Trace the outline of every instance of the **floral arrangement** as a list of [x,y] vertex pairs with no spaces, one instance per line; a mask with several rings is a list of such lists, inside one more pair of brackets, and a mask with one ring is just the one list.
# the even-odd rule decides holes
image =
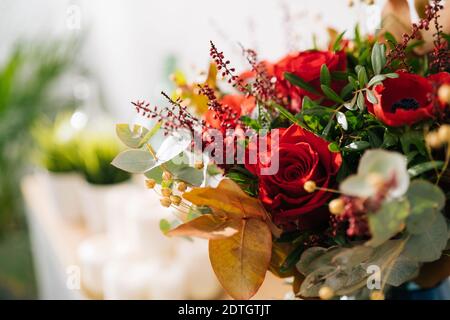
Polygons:
[[[162,108],[143,101],[132,103],[138,112],[157,123],[152,129],[124,124],[117,125],[117,134],[130,149],[119,154],[112,164],[126,171],[145,174],[147,187],[160,193],[162,206],[172,208],[177,219],[161,221],[161,228],[168,236],[189,236],[208,239],[211,264],[224,289],[235,299],[248,299],[255,294],[269,271],[280,277],[292,279],[293,292],[297,297],[329,299],[343,297],[383,299],[391,288],[413,280],[424,287],[435,285],[450,274],[448,253],[449,223],[450,147],[450,90],[449,37],[443,31],[438,18],[444,7],[440,0],[435,0],[424,7],[423,18],[411,28],[410,32],[399,37],[385,30],[376,35],[362,36],[356,26],[354,38],[346,38],[344,32],[334,37],[327,50],[315,49],[290,53],[278,62],[260,61],[254,50],[242,49],[250,67],[248,71],[239,74],[212,41],[210,52],[212,60],[206,81],[190,84],[180,71],[172,76],[178,89],[171,95],[163,94],[169,105]],[[431,52],[419,55],[414,49],[423,44],[421,33],[435,28]],[[153,148],[152,137],[161,129],[166,137],[159,148]],[[226,91],[217,78],[225,78]]]

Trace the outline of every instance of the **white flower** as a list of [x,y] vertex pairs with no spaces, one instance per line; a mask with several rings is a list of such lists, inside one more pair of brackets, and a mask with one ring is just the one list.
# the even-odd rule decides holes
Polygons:
[[407,169],[407,159],[401,154],[396,152],[392,152],[380,149],[373,149],[365,152],[360,161],[358,168],[357,174],[350,176],[340,184],[340,191],[345,195],[367,198],[373,196],[378,192],[380,187],[394,181],[392,186],[387,193],[387,198],[398,198],[404,195],[408,189],[410,181],[409,175]]

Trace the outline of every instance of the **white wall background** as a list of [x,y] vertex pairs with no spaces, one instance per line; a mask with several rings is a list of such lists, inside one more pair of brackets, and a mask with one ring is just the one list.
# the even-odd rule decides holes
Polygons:
[[[313,33],[324,39],[326,25],[342,30],[352,30],[356,22],[361,22],[363,29],[371,29],[377,23],[378,11],[385,0],[377,0],[378,7],[369,7],[357,5],[352,8],[346,7],[347,0],[148,0],[121,0],[0,0],[0,59],[5,56],[13,42],[19,37],[46,38],[56,35],[68,37],[83,33],[86,37],[82,59],[100,85],[106,98],[106,103],[116,119],[127,121],[134,115],[129,101],[144,98],[159,102],[159,92],[167,87],[167,82],[163,79],[165,58],[169,55],[176,55],[180,66],[194,74],[208,65],[209,40],[213,40],[232,60],[235,65],[243,66],[238,43],[257,49],[262,58],[277,59],[287,52],[290,40],[295,40],[295,47],[302,49],[310,47]],[[286,13],[290,16],[291,23],[286,23]]]

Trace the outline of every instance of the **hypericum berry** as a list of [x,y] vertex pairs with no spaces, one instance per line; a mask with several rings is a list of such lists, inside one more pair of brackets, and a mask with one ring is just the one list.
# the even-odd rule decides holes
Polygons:
[[160,202],[163,207],[167,207],[167,208],[171,206],[172,202],[169,197],[164,197],[160,199]]
[[438,91],[438,96],[441,103],[446,104],[450,104],[450,85],[448,84],[443,84],[445,85],[441,85]]
[[441,141],[437,132],[429,132],[426,136],[425,141],[426,139],[426,143],[430,148],[434,149],[437,149],[441,147],[442,145]]
[[179,182],[177,187],[178,191],[183,192],[185,192],[187,188],[187,184],[184,182]]
[[325,300],[329,300],[333,298],[335,294],[332,288],[326,286],[322,286],[319,291],[319,295],[320,299]]
[[200,170],[204,168],[204,163],[201,161],[197,161],[197,163],[196,161],[194,165],[195,169],[196,169]]
[[164,197],[170,197],[168,196],[172,195],[172,190],[168,188],[163,188],[162,187],[161,192]]
[[385,298],[385,297],[382,291],[373,291],[370,296],[370,299],[373,300],[384,300]]
[[167,171],[164,171],[162,175],[162,179],[166,181],[168,181],[172,180],[173,177],[171,173]]
[[173,204],[177,206],[181,203],[182,199],[181,197],[176,195],[172,195],[171,197],[170,195],[170,199]]
[[311,181],[306,181],[304,185],[304,190],[309,193],[313,193],[316,189],[316,187],[317,187],[315,182],[310,180]]
[[332,214],[337,215],[339,215],[343,213],[345,209],[345,203],[343,199],[338,198],[333,200],[329,203],[329,210]]
[[441,143],[444,144],[450,143],[450,125],[445,124],[440,127],[438,131],[438,136]]
[[156,183],[157,182],[153,179],[147,179],[145,182],[147,188],[149,189],[153,189],[155,187]]

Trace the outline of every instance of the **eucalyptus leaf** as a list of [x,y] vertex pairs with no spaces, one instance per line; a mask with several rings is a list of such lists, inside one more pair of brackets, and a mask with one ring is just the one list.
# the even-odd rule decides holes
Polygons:
[[112,162],[112,165],[122,170],[132,173],[144,173],[154,167],[156,163],[155,159],[152,156],[148,151],[144,150],[138,150],[132,149],[124,151],[118,155],[116,157]]
[[446,247],[448,239],[448,229],[446,220],[442,214],[437,214],[434,220],[427,230],[421,234],[411,235],[405,247],[405,253],[409,258],[414,259],[420,262],[431,262],[437,260],[441,257],[443,251]]
[[398,287],[408,281],[412,280],[418,275],[420,266],[418,262],[403,255],[400,255],[395,261],[391,268],[383,273],[387,275],[384,280],[387,284]]
[[384,66],[382,58],[382,53],[381,44],[377,43],[375,43],[372,49],[371,60],[373,69],[376,75],[378,75],[380,74],[382,69]]
[[411,213],[407,220],[407,229],[409,233],[418,234],[425,232],[431,225],[436,217],[445,206],[446,199],[445,195],[439,187],[425,180],[414,180],[411,184],[407,193],[408,199],[411,205]]
[[346,151],[352,151],[357,152],[362,151],[370,147],[370,143],[366,141],[356,141],[346,145],[343,149]]
[[386,76],[384,75],[380,75],[380,74],[375,76],[369,81],[368,86],[369,87],[371,87],[375,85],[376,84],[380,83],[386,79]]
[[187,135],[173,136],[173,135],[166,138],[161,145],[156,153],[156,157],[159,163],[163,163],[173,159],[174,158],[184,151],[190,146],[192,139]]
[[357,97],[357,95],[354,95],[351,101],[346,103],[344,103],[344,107],[349,110],[353,111],[357,109],[356,103]]
[[401,231],[402,226],[410,213],[410,206],[408,200],[395,200],[393,201],[385,202],[380,209],[375,213],[370,214],[368,219],[370,232],[372,237],[367,243],[367,245],[375,247],[382,244]]

